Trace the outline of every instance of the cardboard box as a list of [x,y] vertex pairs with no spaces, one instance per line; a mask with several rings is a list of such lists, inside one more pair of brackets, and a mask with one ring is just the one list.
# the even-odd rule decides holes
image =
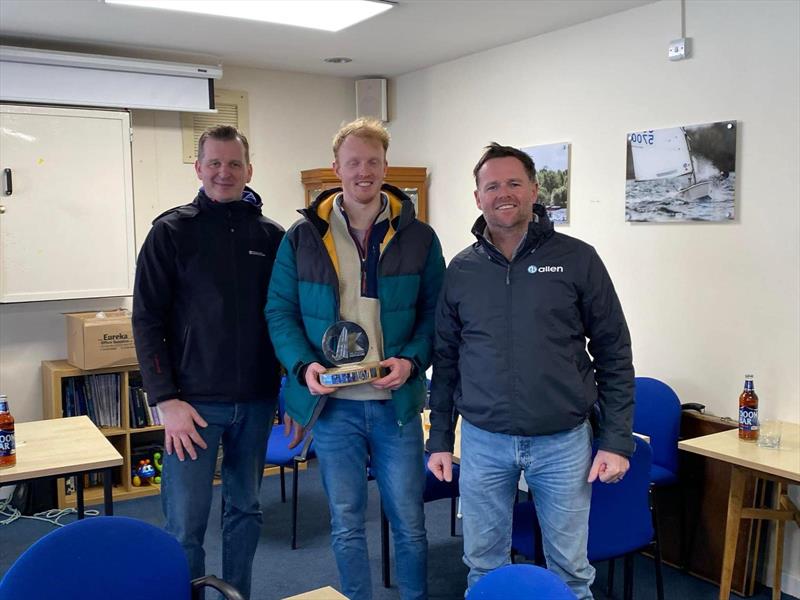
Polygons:
[[84,370],[107,368],[137,364],[130,313],[123,309],[113,311],[95,312],[65,313],[67,336],[67,361],[74,366]]

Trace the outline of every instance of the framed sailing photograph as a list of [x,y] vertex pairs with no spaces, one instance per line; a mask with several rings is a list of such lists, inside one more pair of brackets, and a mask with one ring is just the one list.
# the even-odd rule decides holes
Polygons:
[[523,152],[529,155],[534,161],[539,189],[537,203],[544,205],[552,222],[557,225],[568,223],[569,213],[569,175],[570,143],[555,143],[521,148]]
[[735,218],[736,144],[736,121],[722,121],[712,123],[633,132],[627,135],[626,212],[626,222],[682,222],[693,221],[732,222]]

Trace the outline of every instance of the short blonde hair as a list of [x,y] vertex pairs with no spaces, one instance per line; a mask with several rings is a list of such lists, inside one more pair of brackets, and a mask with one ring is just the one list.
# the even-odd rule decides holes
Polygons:
[[348,136],[352,135],[359,138],[373,140],[381,143],[385,154],[388,149],[390,139],[390,135],[380,120],[369,117],[361,117],[353,121],[342,126],[333,138],[333,148],[334,158],[338,158],[338,151],[342,144]]

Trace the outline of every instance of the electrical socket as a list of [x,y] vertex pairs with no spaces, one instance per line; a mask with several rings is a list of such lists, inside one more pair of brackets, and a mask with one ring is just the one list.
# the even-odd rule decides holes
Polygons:
[[682,60],[688,57],[689,51],[688,53],[689,39],[687,38],[681,38],[679,39],[673,40],[669,43],[668,52],[668,57],[670,61],[675,61]]

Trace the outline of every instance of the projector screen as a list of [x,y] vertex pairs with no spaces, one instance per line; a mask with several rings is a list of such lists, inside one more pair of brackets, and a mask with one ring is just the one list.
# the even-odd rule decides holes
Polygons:
[[214,89],[213,78],[193,77],[57,65],[38,64],[23,62],[0,61],[0,100],[7,102],[18,102],[82,106],[161,110],[193,112],[214,112]]

